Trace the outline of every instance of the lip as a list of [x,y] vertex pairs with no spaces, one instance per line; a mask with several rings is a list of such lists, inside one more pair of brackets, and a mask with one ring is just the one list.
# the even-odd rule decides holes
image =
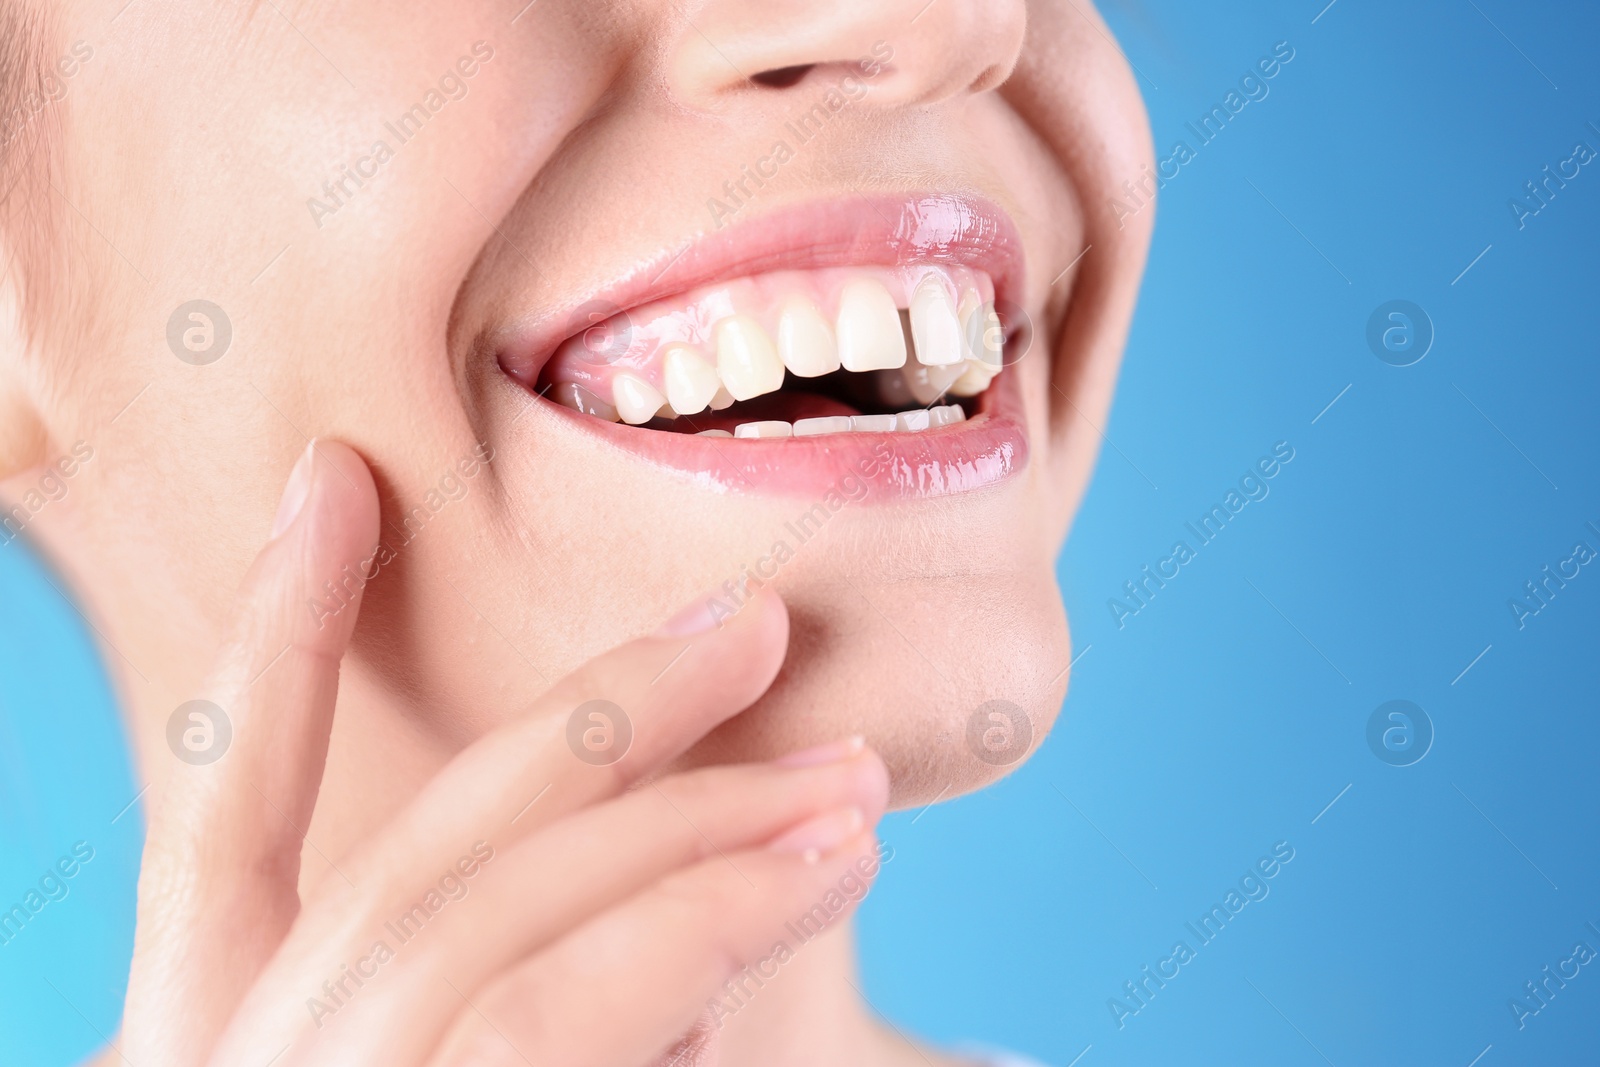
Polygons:
[[986,199],[954,194],[921,194],[818,202],[778,211],[693,240],[684,248],[668,251],[571,305],[542,312],[507,328],[494,346],[500,367],[526,390],[549,416],[611,446],[718,491],[820,495],[833,491],[851,495],[852,484],[865,485],[866,499],[907,500],[966,492],[1000,482],[1026,467],[1028,449],[1018,375],[1010,364],[980,399],[978,413],[963,423],[917,433],[854,433],[800,438],[726,439],[648,430],[589,417],[538,396],[533,384],[562,341],[585,325],[589,308],[605,317],[700,286],[765,271],[833,266],[956,263],[985,271],[993,279],[997,304],[1022,290],[1023,255],[1020,238],[1010,216]]

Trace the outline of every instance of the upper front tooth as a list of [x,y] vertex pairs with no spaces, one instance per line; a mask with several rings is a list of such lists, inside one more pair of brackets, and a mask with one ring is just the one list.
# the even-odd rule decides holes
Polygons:
[[938,274],[927,274],[917,287],[910,305],[910,321],[916,356],[919,363],[930,366],[948,366],[960,363],[963,359],[961,324],[951,296]]
[[790,297],[783,305],[777,325],[777,347],[779,355],[789,371],[800,377],[816,377],[838,370],[840,365],[839,353],[832,329],[815,305],[803,297]]
[[906,345],[895,301],[885,286],[874,279],[857,279],[846,284],[840,294],[836,331],[840,362],[845,369],[855,372],[901,367],[906,362]]
[[750,317],[736,314],[718,321],[715,330],[718,371],[727,391],[738,401],[781,389],[785,369],[764,329]]
[[666,346],[663,370],[668,400],[673,410],[681,415],[695,414],[705,409],[722,385],[715,369],[691,346],[677,343]]
[[614,403],[623,421],[635,425],[650,421],[666,402],[660,393],[645,380],[627,372],[621,372],[614,377],[612,385]]

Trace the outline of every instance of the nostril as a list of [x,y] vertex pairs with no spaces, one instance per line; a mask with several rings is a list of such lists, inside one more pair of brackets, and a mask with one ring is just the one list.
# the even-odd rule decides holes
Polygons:
[[764,71],[751,76],[751,81],[766,88],[787,88],[799,83],[814,68],[815,64],[803,64]]

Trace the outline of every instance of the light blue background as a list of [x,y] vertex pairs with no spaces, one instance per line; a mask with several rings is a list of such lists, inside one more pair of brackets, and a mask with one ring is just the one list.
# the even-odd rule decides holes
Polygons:
[[[1362,0],[1312,3],[1199,5],[1160,0],[1109,12],[1141,79],[1160,156],[1279,41],[1296,57],[1165,189],[1149,272],[1099,472],[1059,568],[1080,655],[1062,722],[1038,756],[995,790],[886,822],[896,855],[863,913],[865,989],[877,1008],[928,1038],[1004,1043],[1057,1064],[1219,1063],[1469,1065],[1594,1063],[1600,1054],[1600,964],[1587,967],[1519,1031],[1506,1002],[1600,926],[1600,728],[1596,727],[1600,567],[1587,567],[1520,631],[1506,602],[1581,539],[1600,549],[1600,473],[1597,467],[1596,242],[1600,235],[1600,165],[1590,165],[1519,231],[1506,202],[1581,139],[1600,149],[1600,18],[1591,6],[1486,0],[1395,5]],[[17,895],[76,840],[90,840],[98,855],[16,943],[0,947],[0,1035],[20,1063],[67,1064],[115,1026],[131,932],[131,891],[141,833],[134,813],[110,822],[133,795],[105,685],[76,616],[13,548],[0,551],[0,757],[4,762],[0,895]],[[1156,560],[1278,440],[1296,457],[1150,604],[1118,629],[1106,602]],[[1106,1003],[1187,931],[1277,841],[1296,856],[1227,928],[1119,1030]],[[1426,359],[1405,369],[1379,362],[1364,341],[1368,314],[1394,297],[1421,304],[1438,334]],[[1405,769],[1380,763],[1365,742],[1368,715],[1396,697],[1422,705],[1438,733],[1425,759]]]

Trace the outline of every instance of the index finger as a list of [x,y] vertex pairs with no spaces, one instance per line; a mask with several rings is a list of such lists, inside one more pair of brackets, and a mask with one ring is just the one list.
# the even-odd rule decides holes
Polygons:
[[563,814],[617,794],[678,756],[717,725],[748,707],[769,687],[781,666],[788,640],[788,612],[776,594],[761,590],[725,621],[704,602],[697,602],[657,632],[603,653],[556,683],[525,713],[485,735],[454,758],[377,836],[350,859],[354,880],[393,884],[407,873],[454,861],[464,844],[481,839],[497,844],[514,839]]
[[[299,913],[297,882],[304,836],[321,780],[338,684],[339,666],[359,609],[360,587],[352,589],[344,609],[331,619],[316,619],[306,606],[353,561],[359,562],[376,540],[378,507],[374,483],[363,460],[345,445],[314,441],[298,461],[285,492],[273,533],[241,584],[234,616],[200,699],[180,706],[170,766],[158,769],[139,887],[138,950],[128,996],[128,1054],[133,1061],[179,1065],[202,1061],[211,1041]],[[140,1032],[134,1020],[164,1018],[163,1004],[184,1003],[189,1024],[154,1035]]]

